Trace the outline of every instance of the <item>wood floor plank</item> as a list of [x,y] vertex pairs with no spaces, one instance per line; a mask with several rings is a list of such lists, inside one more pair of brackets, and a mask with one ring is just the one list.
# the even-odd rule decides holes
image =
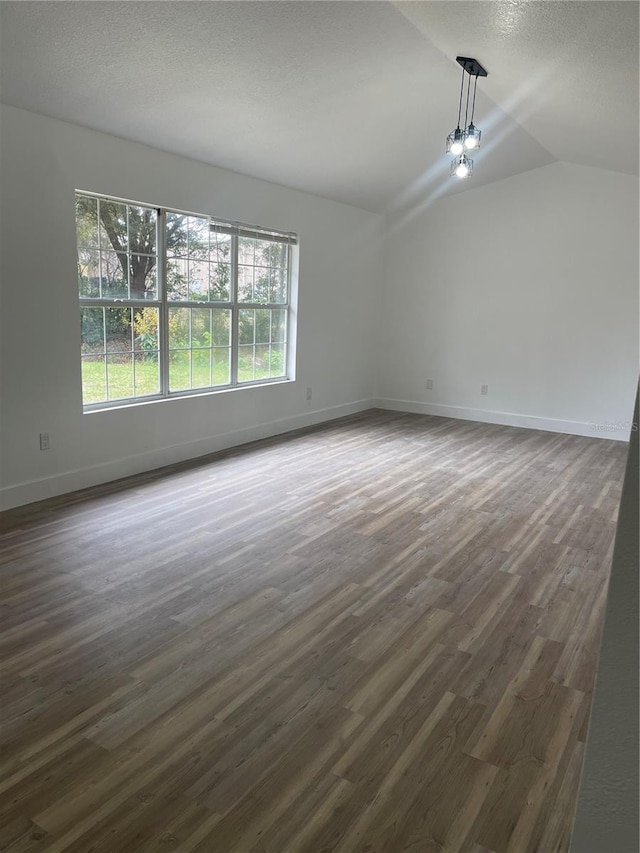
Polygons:
[[15,853],[144,853],[171,849],[197,853],[567,853],[586,740],[626,449],[618,442],[376,410],[0,514],[0,675],[3,697],[1,712],[0,848]]

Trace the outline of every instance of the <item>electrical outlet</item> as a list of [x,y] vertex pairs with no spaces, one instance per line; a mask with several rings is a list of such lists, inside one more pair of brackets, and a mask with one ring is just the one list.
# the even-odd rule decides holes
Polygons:
[[50,437],[48,432],[42,432],[39,437],[40,443],[40,451],[46,451],[50,449]]
[[481,395],[485,396],[488,395],[488,385],[484,384],[485,385],[481,385],[481,392],[480,390]]
[[427,379],[426,382],[426,390],[433,390],[434,386],[434,382],[433,379]]
[[312,389],[311,387],[307,387],[306,390],[306,399],[307,401],[311,401],[312,399]]

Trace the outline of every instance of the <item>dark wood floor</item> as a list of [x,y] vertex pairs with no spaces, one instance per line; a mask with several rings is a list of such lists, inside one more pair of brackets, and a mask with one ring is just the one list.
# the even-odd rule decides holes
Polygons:
[[419,416],[374,411],[304,433],[226,453],[218,458],[5,514],[1,539],[4,767],[0,790],[0,850],[11,851],[259,853],[381,852],[554,853],[567,850],[584,748],[626,447],[614,442]]

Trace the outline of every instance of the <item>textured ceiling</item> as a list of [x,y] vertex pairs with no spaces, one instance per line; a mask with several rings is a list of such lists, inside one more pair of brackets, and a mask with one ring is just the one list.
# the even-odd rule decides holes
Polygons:
[[551,0],[509,0],[504,2],[399,2],[394,5],[445,55],[461,54],[482,57],[492,72],[483,85],[483,91],[558,159],[638,175],[638,126],[639,6],[637,2],[559,2]]
[[[1,2],[1,99],[5,103],[49,115],[258,177],[376,211],[424,205],[441,195],[490,182],[561,159],[637,173],[638,143],[638,5],[634,2],[422,2],[418,3],[346,2],[49,2]],[[476,55],[491,75],[479,83],[476,118],[486,142],[476,156],[476,175],[468,182],[448,178],[449,162],[443,152],[444,139],[455,123],[460,77],[455,54]]]

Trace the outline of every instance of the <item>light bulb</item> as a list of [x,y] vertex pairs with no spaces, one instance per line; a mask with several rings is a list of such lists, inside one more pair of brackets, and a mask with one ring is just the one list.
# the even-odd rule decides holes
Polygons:
[[471,122],[464,135],[464,145],[465,149],[470,150],[477,148],[480,144],[481,131]]
[[460,178],[465,178],[471,176],[473,171],[473,160],[469,159],[465,154],[462,154],[452,160],[451,165],[450,175]]
[[465,135],[458,125],[455,130],[451,132],[447,138],[447,143],[446,152],[455,155],[453,156],[458,156],[464,151],[464,141]]

